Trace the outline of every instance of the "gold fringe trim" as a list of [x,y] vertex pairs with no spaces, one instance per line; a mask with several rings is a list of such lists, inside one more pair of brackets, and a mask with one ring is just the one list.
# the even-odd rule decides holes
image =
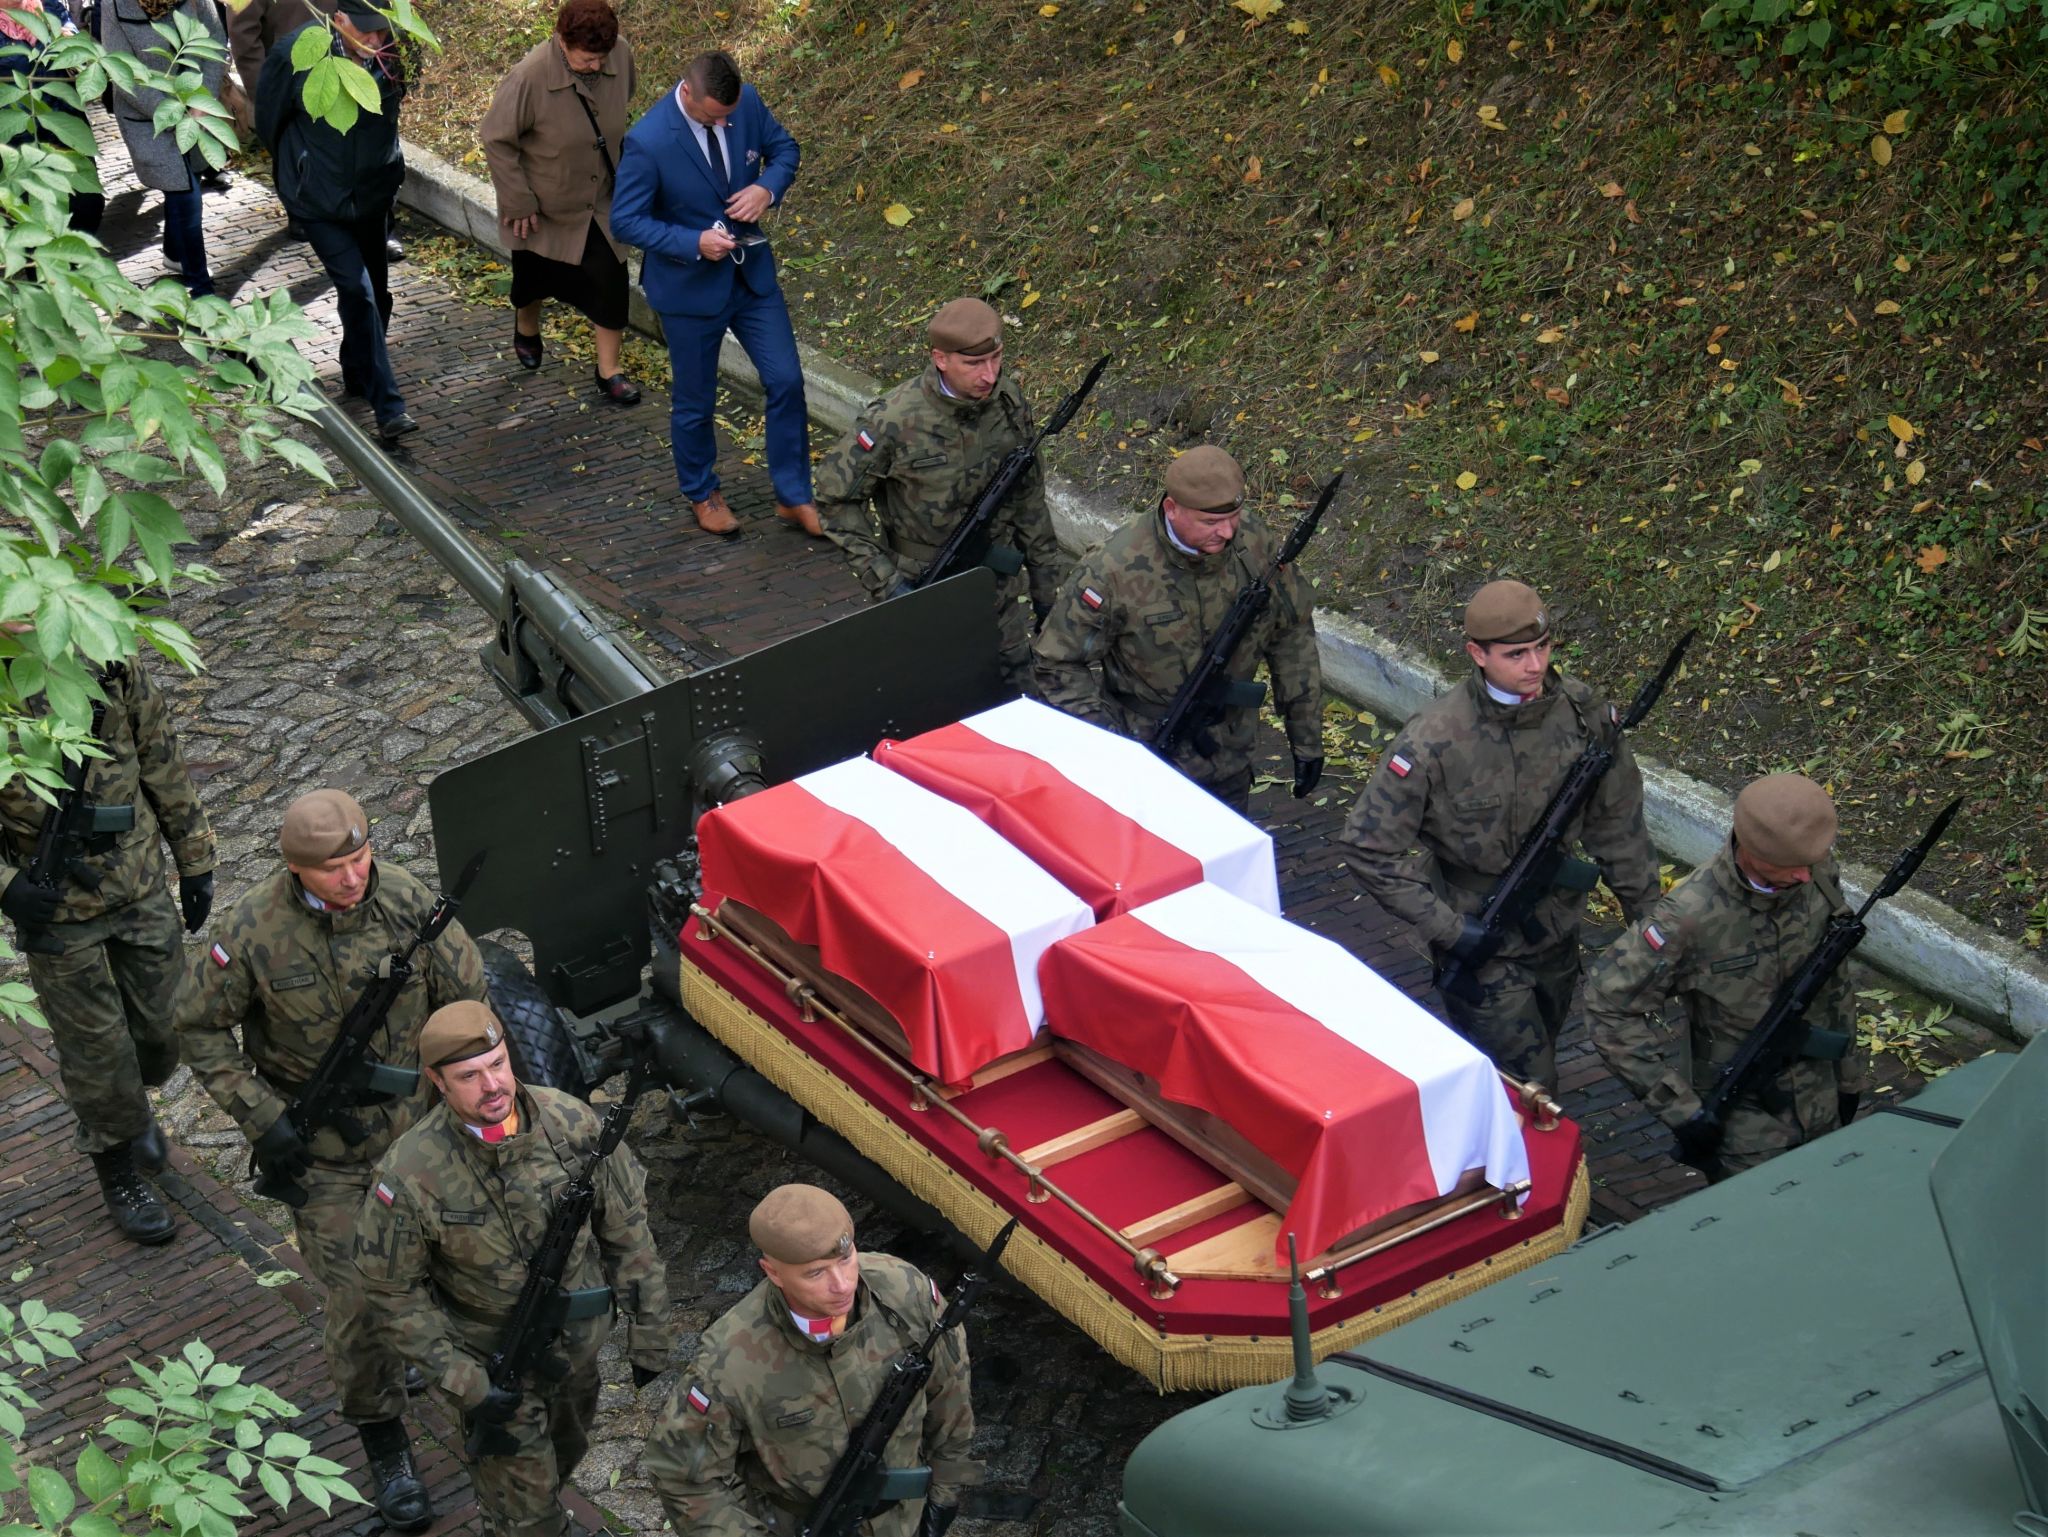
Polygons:
[[[683,1005],[710,1033],[957,1227],[973,1243],[988,1244],[1010,1214],[843,1081],[685,958],[680,967]],[[1047,1242],[1021,1225],[1005,1250],[1003,1267],[1123,1364],[1138,1372],[1162,1391],[1221,1390],[1271,1383],[1291,1375],[1292,1355],[1284,1317],[1275,1317],[1273,1335],[1223,1338],[1162,1333],[1138,1317]],[[1558,1226],[1372,1310],[1314,1332],[1311,1345],[1319,1360],[1559,1254],[1580,1236],[1589,1210],[1591,1185],[1583,1158],[1575,1175],[1563,1220]]]

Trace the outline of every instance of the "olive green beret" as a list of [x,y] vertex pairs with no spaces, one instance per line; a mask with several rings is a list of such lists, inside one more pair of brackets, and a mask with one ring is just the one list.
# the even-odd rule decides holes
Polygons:
[[766,1257],[781,1263],[797,1265],[844,1257],[853,1251],[853,1223],[843,1204],[827,1190],[809,1184],[791,1183],[776,1187],[754,1208],[749,1221],[750,1238]]
[[930,320],[928,330],[929,346],[934,350],[980,356],[997,350],[1002,344],[1002,322],[996,310],[979,299],[964,297],[947,303]]
[[1739,846],[1764,863],[1784,867],[1809,867],[1826,857],[1835,842],[1839,817],[1826,790],[1808,778],[1797,773],[1778,773],[1754,780],[1739,793],[1734,806],[1734,833]]
[[1211,445],[1200,445],[1179,456],[1166,469],[1164,494],[1182,507],[1201,511],[1218,513],[1236,510],[1244,501],[1245,479],[1241,468],[1227,452]]
[[418,1040],[419,1060],[423,1066],[435,1068],[488,1053],[505,1040],[503,1027],[488,1005],[474,1000],[461,1000],[434,1010],[422,1026]]
[[287,863],[311,867],[355,852],[369,843],[367,818],[359,804],[343,790],[319,789],[300,796],[287,809],[280,832],[280,848]]
[[1523,644],[1540,640],[1551,628],[1540,594],[1526,584],[1511,580],[1496,580],[1480,588],[1467,605],[1464,618],[1464,629],[1467,640],[1481,644]]

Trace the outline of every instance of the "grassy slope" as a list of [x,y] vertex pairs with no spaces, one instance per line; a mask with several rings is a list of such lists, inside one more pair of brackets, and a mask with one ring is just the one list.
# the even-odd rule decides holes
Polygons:
[[[1730,788],[1760,770],[1803,766],[1836,788],[1852,855],[1882,861],[1952,793],[1969,805],[1929,885],[2011,935],[2023,933],[2048,877],[2047,728],[2028,703],[2048,686],[2048,650],[2012,643],[2026,609],[2047,615],[2043,252],[2024,243],[1958,251],[1941,236],[1951,199],[1939,126],[1907,122],[1884,168],[1868,152],[1875,124],[1767,82],[1746,86],[1677,27],[1649,17],[1592,17],[1555,30],[1416,4],[1295,3],[1261,26],[1224,3],[889,6],[624,0],[650,100],[696,47],[725,43],[805,146],[805,169],[778,232],[800,334],[888,378],[915,366],[923,318],[954,292],[982,292],[1015,318],[1012,355],[1043,402],[1104,347],[1119,354],[1089,421],[1054,453],[1059,469],[1140,502],[1172,452],[1205,437],[1235,450],[1276,510],[1344,462],[1352,484],[1311,559],[1322,597],[1435,654],[1448,651],[1460,599],[1492,574],[1520,574],[1556,596],[1571,664],[1621,694],[1688,625],[1703,632],[1690,669],[1644,732],[1648,750]],[[451,46],[406,109],[411,130],[480,169],[473,132],[500,69],[548,28],[553,6],[528,0],[426,0],[421,8]]]

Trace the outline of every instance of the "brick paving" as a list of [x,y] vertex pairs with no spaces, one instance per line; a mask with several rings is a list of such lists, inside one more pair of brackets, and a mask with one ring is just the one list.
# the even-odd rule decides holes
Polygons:
[[[223,572],[224,585],[183,595],[176,612],[200,637],[211,671],[198,680],[170,680],[189,754],[223,842],[222,906],[269,867],[276,816],[290,796],[312,781],[349,785],[373,814],[381,854],[433,877],[424,789],[438,771],[518,735],[520,724],[478,675],[472,654],[486,627],[456,587],[358,493],[321,494],[269,468],[239,477],[226,507],[190,511],[199,556]],[[490,548],[559,567],[587,595],[624,617],[677,672],[750,650],[854,609],[862,597],[837,553],[776,521],[762,471],[729,452],[722,468],[746,534],[729,542],[702,536],[675,494],[661,390],[628,412],[605,405],[558,355],[530,374],[511,359],[506,308],[470,304],[429,272],[398,266],[391,346],[410,407],[424,426],[395,455]],[[70,1117],[52,1092],[53,1068],[33,1039],[0,1025],[0,1270],[33,1269],[9,1295],[35,1295],[88,1319],[84,1368],[46,1392],[31,1439],[83,1430],[104,1413],[97,1395],[129,1359],[173,1349],[197,1333],[301,1407],[305,1433],[325,1455],[357,1468],[354,1434],[336,1420],[317,1351],[320,1292],[277,1227],[287,1219],[242,1181],[240,1137],[182,1071],[164,1091],[160,1112],[178,1147],[162,1188],[182,1215],[178,1239],[150,1252],[113,1241],[88,1166],[69,1151]],[[1144,1432],[1193,1400],[1157,1397],[1028,1297],[996,1292],[976,1329],[978,1446],[994,1481],[1039,1495],[1036,1532],[1111,1533],[1120,1462]],[[686,1356],[699,1331],[752,1283],[751,1259],[737,1240],[749,1204],[774,1183],[809,1172],[741,1128],[669,1125],[650,1100],[636,1123]],[[1428,964],[1412,938],[1342,872],[1333,834],[1358,785],[1334,774],[1306,805],[1266,783],[1253,810],[1275,833],[1289,914],[1349,946],[1410,992],[1427,995]],[[1698,1178],[1663,1156],[1663,1132],[1606,1072],[1575,1023],[1560,1052],[1561,1098],[1588,1134],[1597,1221],[1626,1220],[1689,1189]],[[331,294],[308,247],[284,241],[282,213],[262,183],[238,176],[228,193],[207,197],[207,245],[222,293],[289,287],[322,333],[312,351],[333,387],[338,332]],[[660,1384],[636,1400],[614,1347],[607,1350],[598,1440],[567,1497],[579,1526],[595,1527],[600,1499],[618,1530],[659,1531],[660,1512],[632,1463]],[[105,238],[133,277],[160,273],[158,197],[135,189],[117,142],[101,160],[112,194]],[[436,1532],[475,1530],[477,1520],[445,1419],[424,1411],[421,1459],[442,1513]],[[248,1531],[369,1531],[379,1524],[364,1512],[324,1521],[302,1507],[281,1520],[261,1514]],[[923,1244],[865,1217],[863,1236],[919,1259]],[[254,1284],[265,1269],[298,1277],[275,1290]],[[1284,742],[1272,735],[1268,768],[1283,772]],[[959,1531],[1016,1530],[967,1520]]]

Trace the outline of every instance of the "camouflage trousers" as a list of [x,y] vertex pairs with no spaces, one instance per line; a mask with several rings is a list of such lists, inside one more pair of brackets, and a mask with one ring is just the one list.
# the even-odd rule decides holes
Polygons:
[[[567,1370],[546,1386],[529,1388],[506,1429],[519,1447],[510,1455],[487,1455],[470,1464],[471,1478],[488,1537],[563,1537],[569,1524],[558,1495],[587,1451],[599,1393],[598,1351],[609,1330],[609,1319],[575,1325],[553,1346]],[[498,1330],[457,1321],[453,1331],[482,1362],[496,1345]],[[452,1414],[462,1423],[461,1406],[449,1401]]]
[[[1747,1097],[1735,1103],[1725,1118],[1720,1160],[1725,1176],[1756,1167],[1789,1150],[1839,1128],[1839,1110],[1832,1082],[1823,1093],[1806,1092],[1784,1097],[1790,1101],[1780,1113],[1773,1113],[1755,1100]],[[1812,1072],[1819,1064],[1798,1064],[1802,1076]]]
[[1034,662],[1032,649],[1033,631],[1031,607],[1021,594],[1013,594],[1005,601],[999,590],[997,620],[1000,670],[1005,687],[1026,698],[1036,698]]
[[406,1407],[403,1361],[370,1310],[353,1257],[355,1223],[372,1181],[373,1166],[367,1163],[338,1164],[319,1159],[301,1180],[309,1195],[307,1203],[293,1212],[296,1243],[309,1268],[325,1288],[323,1351],[339,1400],[342,1419],[357,1425],[401,1417]]
[[173,1005],[182,970],[181,923],[167,891],[159,890],[84,922],[54,924],[47,932],[65,946],[61,954],[26,954],[29,976],[52,1033],[65,1097],[77,1120],[75,1146],[86,1155],[102,1152],[143,1133],[152,1118],[144,1080],[161,1083],[178,1060]]
[[1527,956],[1491,959],[1477,974],[1482,996],[1475,1005],[1445,993],[1441,999],[1452,1026],[1510,1076],[1556,1087],[1556,1048],[1580,970],[1578,941]]

